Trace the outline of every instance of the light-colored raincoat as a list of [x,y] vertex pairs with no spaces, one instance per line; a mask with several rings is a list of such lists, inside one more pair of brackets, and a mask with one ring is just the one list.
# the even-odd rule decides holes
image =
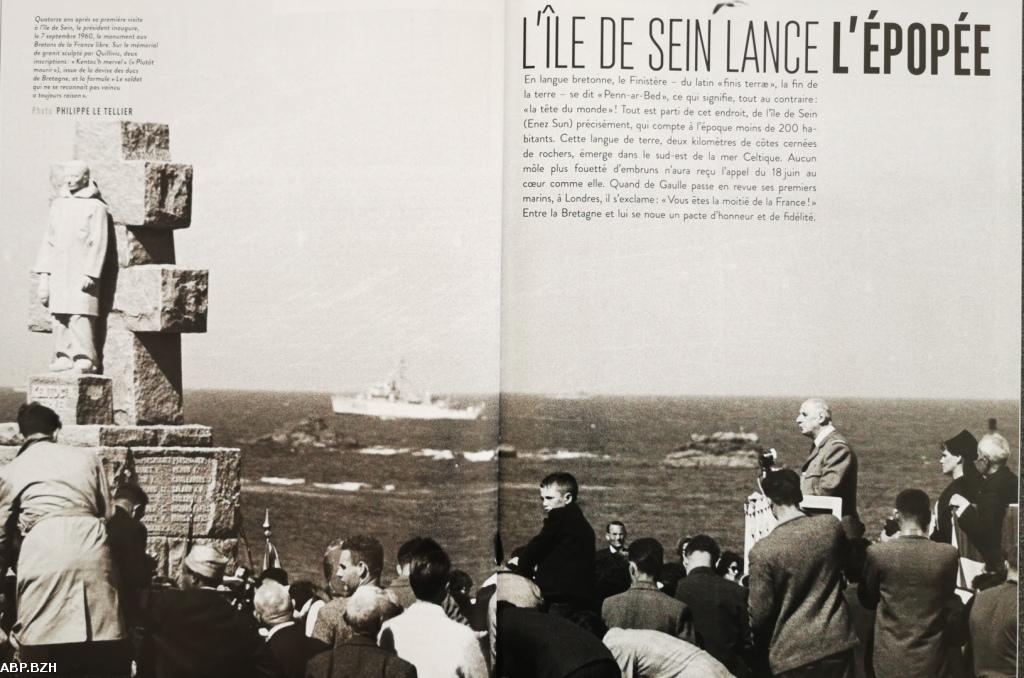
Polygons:
[[10,517],[15,515],[18,531],[24,536],[17,561],[17,621],[11,632],[19,644],[27,646],[117,640],[125,636],[118,600],[116,573],[108,544],[105,520],[112,508],[108,484],[100,461],[91,450],[60,445],[47,438],[28,441],[15,459],[0,469],[0,541],[7,543],[17,536],[8,533],[13,527]]

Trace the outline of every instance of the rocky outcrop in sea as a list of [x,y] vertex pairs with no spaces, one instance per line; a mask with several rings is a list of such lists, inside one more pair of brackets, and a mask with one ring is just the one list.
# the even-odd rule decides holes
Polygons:
[[285,425],[270,433],[251,439],[243,441],[244,444],[259,447],[268,447],[298,453],[326,450],[346,450],[357,449],[361,446],[353,436],[340,435],[321,417],[309,417]]
[[680,468],[702,467],[711,466],[718,467],[757,468],[759,455],[767,450],[760,442],[757,433],[737,432],[719,432],[709,434],[691,434],[691,439],[668,454],[663,461],[664,465]]

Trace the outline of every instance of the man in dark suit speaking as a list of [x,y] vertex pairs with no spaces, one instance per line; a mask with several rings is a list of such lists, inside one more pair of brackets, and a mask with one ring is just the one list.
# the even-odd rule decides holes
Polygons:
[[814,441],[802,467],[801,482],[801,492],[805,495],[832,496],[842,498],[841,512],[843,529],[848,538],[862,537],[864,533],[864,526],[859,518],[856,507],[858,462],[850,444],[833,426],[831,409],[825,401],[819,398],[810,398],[801,405],[796,422],[802,434]]
[[546,515],[542,529],[524,548],[514,565],[519,572],[527,576],[533,575],[551,612],[565,615],[577,610],[588,609],[593,605],[593,585],[595,532],[578,506],[578,483],[570,473],[559,472],[548,475],[540,483],[540,494],[543,508]]

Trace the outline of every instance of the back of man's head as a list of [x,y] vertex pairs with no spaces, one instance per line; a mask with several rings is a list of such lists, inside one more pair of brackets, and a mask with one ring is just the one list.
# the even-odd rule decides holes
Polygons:
[[396,557],[396,561],[399,568],[402,569],[411,564],[412,555],[418,546],[423,542],[424,538],[420,537],[413,537],[402,544],[399,548]]
[[765,495],[774,505],[797,507],[803,499],[800,487],[800,477],[791,469],[782,469],[774,471],[769,471],[761,481],[762,489]]
[[356,535],[342,542],[342,551],[346,550],[350,552],[352,563],[365,562],[370,580],[376,580],[380,578],[383,568],[383,547],[376,538],[365,535]]
[[400,612],[401,608],[388,596],[387,592],[376,586],[369,585],[359,587],[347,600],[343,618],[355,634],[365,637],[375,639],[383,623]]
[[704,561],[706,556],[707,563],[701,563],[705,566],[712,567],[719,559],[721,551],[719,546],[713,538],[705,534],[699,534],[689,539],[686,544],[683,551],[688,561],[693,560],[697,560]]
[[51,409],[36,402],[31,402],[20,406],[17,415],[17,421],[20,433],[25,437],[35,434],[51,435],[62,426],[61,421],[58,415]]
[[558,488],[559,493],[563,494],[568,493],[574,502],[577,500],[579,488],[577,481],[572,474],[565,472],[556,472],[548,475],[541,481],[540,487],[544,488],[553,486]]
[[929,496],[922,490],[914,488],[901,491],[896,497],[895,506],[902,520],[913,521],[923,530],[927,530],[931,519]]
[[426,537],[419,545],[412,554],[409,582],[417,600],[435,603],[440,603],[447,591],[448,580],[451,568],[451,562],[448,555],[438,543]]
[[679,581],[686,577],[686,570],[684,565],[678,562],[666,562],[660,571],[656,579],[662,591],[674,593],[676,591]]
[[291,583],[288,588],[295,608],[301,611],[306,604],[317,597],[316,588],[312,581],[303,579]]
[[293,604],[287,588],[273,579],[266,579],[255,591],[253,602],[258,619],[268,628],[284,622],[293,621]]
[[715,566],[715,570],[717,574],[727,579],[737,580],[743,571],[743,558],[737,553],[730,550],[724,550],[721,554]]
[[654,578],[656,577],[664,563],[664,550],[662,546],[655,538],[641,538],[633,541],[628,547],[629,561],[634,564],[639,572]]

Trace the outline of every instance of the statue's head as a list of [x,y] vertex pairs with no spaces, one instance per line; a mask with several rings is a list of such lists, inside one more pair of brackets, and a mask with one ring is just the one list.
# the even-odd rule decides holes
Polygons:
[[72,161],[65,164],[64,168],[63,183],[64,188],[70,193],[74,193],[79,190],[86,187],[89,183],[90,177],[89,167],[84,162],[76,161]]

